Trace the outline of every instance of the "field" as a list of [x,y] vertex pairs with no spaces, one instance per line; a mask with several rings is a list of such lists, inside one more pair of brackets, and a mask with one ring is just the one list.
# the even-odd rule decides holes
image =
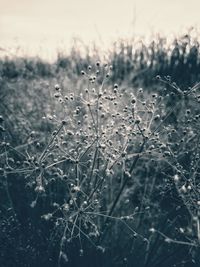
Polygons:
[[7,57],[0,59],[0,230],[0,265],[4,267],[65,266],[109,267],[116,266],[160,267],[200,266],[200,99],[200,67],[199,42],[189,33],[170,42],[158,36],[147,45],[143,41],[129,40],[119,40],[106,55],[106,60],[99,54],[97,49],[81,54],[77,47],[72,49],[70,54],[66,56],[60,53],[54,63],[45,62],[39,58]]

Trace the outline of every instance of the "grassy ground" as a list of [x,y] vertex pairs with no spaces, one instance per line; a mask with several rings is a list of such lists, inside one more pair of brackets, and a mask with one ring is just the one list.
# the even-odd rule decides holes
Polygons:
[[0,214],[0,260],[2,266],[103,266],[143,266],[199,266],[200,223],[199,212],[200,203],[199,136],[200,119],[199,46],[197,40],[186,35],[168,44],[165,39],[159,37],[147,46],[143,42],[119,41],[107,55],[108,65],[101,61],[97,51],[84,57],[76,50],[72,49],[71,54],[66,56],[60,54],[55,62],[51,64],[36,58],[5,58],[0,60],[0,141]]

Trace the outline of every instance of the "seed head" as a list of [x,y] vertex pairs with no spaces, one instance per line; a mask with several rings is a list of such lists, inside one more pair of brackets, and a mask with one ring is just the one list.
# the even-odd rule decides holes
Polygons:
[[131,99],[131,104],[135,104],[136,103],[136,99],[134,98]]
[[58,91],[60,88],[59,84],[56,84],[55,86],[55,90]]
[[174,181],[177,182],[181,179],[180,178],[176,173],[174,176]]
[[156,121],[158,121],[160,119],[160,115],[159,114],[155,116],[154,119]]
[[54,96],[55,98],[59,98],[60,97],[60,93],[55,93]]
[[180,190],[182,193],[186,193],[187,191],[187,189],[185,185],[183,185],[180,189]]
[[50,213],[46,214],[42,216],[43,219],[48,221],[49,220],[52,218],[52,214]]
[[46,192],[45,191],[45,190],[43,186],[41,185],[40,185],[35,188],[35,192],[40,193]]

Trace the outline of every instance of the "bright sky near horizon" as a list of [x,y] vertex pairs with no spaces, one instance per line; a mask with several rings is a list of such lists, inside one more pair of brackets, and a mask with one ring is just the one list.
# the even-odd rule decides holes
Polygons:
[[100,46],[105,46],[112,40],[123,37],[132,37],[134,34],[147,35],[152,32],[160,32],[163,34],[178,33],[182,30],[193,26],[200,27],[200,0],[109,0],[17,0],[13,1],[9,0],[0,0],[0,48],[11,47],[19,45],[30,52],[43,50],[43,53],[50,53],[59,47],[64,46],[69,47],[73,37],[80,37],[86,45],[93,41],[98,42]]

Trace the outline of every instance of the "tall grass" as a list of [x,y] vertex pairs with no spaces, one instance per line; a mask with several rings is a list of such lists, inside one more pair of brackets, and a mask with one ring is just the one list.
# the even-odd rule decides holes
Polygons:
[[[134,84],[142,83],[146,85],[152,84],[154,78],[157,74],[162,75],[168,75],[180,85],[192,86],[199,78],[199,70],[200,66],[199,55],[199,46],[198,31],[194,37],[194,33],[191,29],[187,34],[178,37],[170,41],[166,38],[159,36],[152,37],[152,41],[148,43],[142,40],[133,39],[129,40],[119,40],[113,44],[112,49],[111,49],[105,53],[106,58],[113,67],[114,72],[112,78],[114,82],[118,82],[127,81]],[[98,49],[94,47],[92,51],[89,51],[87,47],[85,47],[85,53],[81,53],[76,45],[76,47],[71,49],[71,52],[67,55],[63,52],[58,53],[57,60],[53,63],[48,63],[38,58],[19,58],[14,59],[9,57],[0,60],[0,71],[1,77],[9,78],[10,79],[20,77],[31,79],[38,77],[57,77],[58,73],[64,71],[70,76],[74,74],[75,75],[92,63],[94,64],[94,59],[100,59],[104,55],[99,53]]]

